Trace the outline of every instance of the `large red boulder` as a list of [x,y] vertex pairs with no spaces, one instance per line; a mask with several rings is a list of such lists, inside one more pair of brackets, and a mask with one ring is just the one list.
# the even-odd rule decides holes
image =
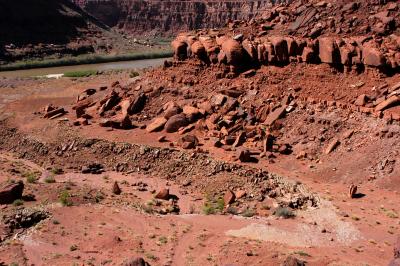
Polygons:
[[244,49],[247,53],[251,60],[256,61],[258,60],[257,48],[256,47],[253,42],[252,42],[247,39],[242,42],[242,45]]
[[174,58],[178,60],[183,60],[187,59],[187,52],[188,44],[185,42],[179,39],[175,39],[171,44],[174,52]]
[[200,60],[204,60],[208,58],[206,52],[206,50],[202,43],[200,41],[196,41],[191,45],[191,49],[192,55],[200,59]]
[[291,37],[287,37],[286,39],[288,51],[288,55],[294,57],[295,57],[299,54],[297,52],[298,48],[298,45],[296,40]]
[[341,63],[340,53],[337,45],[334,39],[329,37],[324,37],[326,38],[320,38],[319,41],[319,55],[321,62],[331,64],[336,64]]
[[385,63],[385,59],[383,55],[377,48],[371,47],[364,47],[363,50],[363,60],[364,64],[369,66],[380,67],[384,65]]
[[281,37],[273,37],[269,39],[271,40],[271,42],[274,47],[275,54],[276,58],[276,61],[279,63],[288,63],[289,61],[289,56],[288,47],[286,39],[285,39]]
[[227,39],[222,45],[222,50],[225,54],[227,59],[227,63],[233,65],[240,65],[244,63],[245,57],[245,53],[243,48],[241,44],[237,41],[233,39]]
[[178,114],[169,118],[164,127],[166,131],[166,132],[171,133],[175,132],[179,130],[179,128],[187,126],[189,122],[185,115],[183,114]]

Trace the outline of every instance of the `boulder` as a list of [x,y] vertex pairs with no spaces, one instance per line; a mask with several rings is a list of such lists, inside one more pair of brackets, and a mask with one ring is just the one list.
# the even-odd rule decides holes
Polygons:
[[180,144],[183,149],[194,149],[197,145],[198,147],[199,142],[198,138],[196,136],[192,135],[185,135],[179,140]]
[[5,185],[0,190],[0,204],[10,204],[14,202],[15,200],[23,198],[22,197],[22,196],[24,188],[24,184],[22,181],[18,181],[18,182]]
[[400,96],[394,95],[392,95],[392,96],[382,102],[375,107],[375,110],[378,111],[382,111],[391,107],[396,106],[400,104]]
[[289,61],[289,54],[287,40],[281,37],[271,37],[270,39],[272,44],[274,47],[275,54],[276,58],[276,61],[279,63],[288,63]]
[[340,143],[339,139],[335,138],[328,144],[328,145],[325,151],[325,154],[329,154],[330,153],[334,150],[336,149],[336,147],[340,145]]
[[199,41],[195,41],[191,46],[192,55],[196,57],[201,60],[204,60],[208,58],[207,55],[206,50],[202,43]]
[[384,65],[385,63],[385,59],[383,55],[377,48],[369,47],[364,47],[363,50],[363,60],[364,64],[369,66],[380,67]]
[[183,60],[187,59],[188,53],[187,55],[187,50],[188,46],[187,43],[181,40],[177,39],[175,39],[171,44],[172,47],[174,52],[174,58],[178,60]]
[[228,190],[224,195],[223,199],[224,201],[225,206],[226,206],[234,202],[235,200],[235,194],[230,190]]
[[208,55],[210,55],[212,53],[216,53],[216,51],[218,51],[217,43],[216,43],[215,39],[214,39],[209,36],[201,36],[200,35],[199,40],[204,47]]
[[168,200],[170,196],[169,191],[169,189],[165,188],[161,189],[155,196],[156,199]]
[[222,50],[225,54],[226,55],[227,63],[233,65],[239,65],[243,64],[245,59],[245,55],[244,50],[241,44],[237,41],[232,39],[227,39],[222,45]]
[[188,120],[184,114],[178,114],[169,118],[165,125],[165,128],[166,132],[171,133],[178,131],[180,127],[184,127],[188,125]]
[[133,98],[130,105],[129,105],[127,110],[129,115],[135,114],[141,112],[145,106],[147,97],[146,96],[144,93],[140,93]]
[[157,117],[159,118],[155,118],[151,123],[146,126],[146,131],[150,133],[151,132],[160,131],[165,127],[163,126],[167,123],[167,119],[163,117]]
[[247,53],[249,57],[250,57],[252,61],[257,61],[258,59],[257,49],[255,45],[250,41],[247,39],[242,42],[242,45],[244,49]]
[[184,114],[189,117],[194,116],[196,116],[200,114],[200,110],[197,108],[189,105],[185,105],[183,108],[183,114]]
[[119,186],[117,181],[115,181],[113,185],[112,190],[113,194],[120,195],[122,191],[121,190]]
[[172,101],[168,102],[163,106],[164,113],[164,117],[167,119],[168,119],[173,116],[182,112],[182,108],[179,105]]
[[363,106],[367,103],[368,99],[368,97],[364,94],[360,94],[362,95],[359,95],[354,103],[357,106]]
[[319,55],[321,62],[331,64],[337,64],[341,63],[341,59],[339,50],[337,45],[334,39],[329,37],[324,37],[326,38],[320,38],[319,41]]
[[297,50],[298,50],[298,46],[296,40],[290,37],[287,37],[286,39],[288,50],[288,55],[294,57],[296,57],[298,55]]
[[288,256],[281,265],[284,266],[304,266],[306,265],[304,261],[300,260],[293,256]]
[[350,198],[354,198],[357,192],[357,186],[352,184],[349,189],[349,196]]
[[134,258],[127,260],[121,265],[124,266],[150,266],[150,264],[146,262],[143,258]]
[[305,47],[303,50],[302,56],[301,57],[302,61],[307,63],[311,63],[315,62],[316,55],[313,49],[309,47]]
[[239,156],[239,160],[242,162],[252,162],[251,152],[248,150],[242,150],[241,152],[240,150]]
[[264,122],[264,124],[268,125],[272,125],[275,121],[281,118],[286,114],[286,110],[287,106],[285,104],[284,106],[277,108],[269,114]]

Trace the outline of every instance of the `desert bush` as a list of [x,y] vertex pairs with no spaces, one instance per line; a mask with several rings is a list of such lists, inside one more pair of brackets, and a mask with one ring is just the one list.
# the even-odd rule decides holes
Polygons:
[[275,210],[274,214],[275,216],[284,218],[286,219],[295,217],[295,213],[289,208],[285,207],[279,207]]

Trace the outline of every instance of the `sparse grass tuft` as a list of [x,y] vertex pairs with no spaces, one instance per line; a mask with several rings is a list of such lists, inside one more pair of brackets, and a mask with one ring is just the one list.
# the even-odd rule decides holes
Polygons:
[[285,219],[293,218],[295,217],[295,213],[290,209],[285,207],[279,207],[275,210],[274,214],[275,216],[284,218]]

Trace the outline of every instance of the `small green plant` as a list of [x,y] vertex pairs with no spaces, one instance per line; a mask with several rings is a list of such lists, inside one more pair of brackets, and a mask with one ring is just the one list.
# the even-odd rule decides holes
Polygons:
[[207,215],[215,214],[216,213],[224,211],[225,203],[223,199],[224,198],[220,198],[216,199],[209,195],[207,195],[206,198],[206,200],[203,206],[203,213]]
[[55,183],[56,181],[53,175],[49,175],[51,176],[47,176],[44,181],[46,182],[44,183]]
[[63,170],[60,168],[59,168],[55,167],[57,168],[52,168],[51,171],[52,174],[55,175],[59,175],[63,173]]
[[205,215],[209,215],[214,214],[216,213],[216,209],[215,208],[210,202],[206,202],[203,207],[203,212]]
[[167,237],[163,236],[160,236],[159,239],[158,239],[161,244],[166,244],[168,241]]
[[81,71],[73,71],[64,73],[64,77],[78,78],[83,77],[87,77],[95,75],[97,75],[97,71],[93,70],[83,70]]
[[35,183],[37,179],[37,175],[33,172],[27,172],[23,174],[23,177],[25,177],[28,183]]
[[150,253],[147,253],[145,254],[146,258],[147,258],[151,260],[156,261],[158,258],[154,255]]
[[244,217],[252,217],[256,214],[255,213],[254,209],[249,208],[245,210],[240,214]]
[[295,217],[295,213],[290,209],[285,207],[279,207],[275,210],[274,214],[275,216],[285,218],[283,219],[287,219]]
[[217,205],[216,207],[221,213],[224,209],[225,205],[224,199],[223,198],[219,198],[217,201]]
[[13,203],[14,206],[20,206],[24,204],[24,201],[20,199],[16,199]]
[[75,245],[70,246],[70,251],[76,251],[78,248],[78,246],[74,244]]
[[233,207],[234,206],[229,206],[226,210],[226,212],[233,215],[237,215],[238,213],[238,212],[237,208]]
[[140,75],[137,71],[131,71],[129,76],[131,77],[129,78],[133,78],[136,77]]
[[386,215],[390,218],[394,218],[394,219],[399,217],[397,213],[396,212],[392,210],[388,210],[387,212],[386,210]]
[[301,250],[299,251],[294,252],[294,254],[297,254],[304,257],[310,257],[312,256],[307,253]]
[[72,203],[70,199],[70,195],[68,191],[66,190],[65,190],[60,193],[59,198],[60,201],[63,206],[72,206]]

